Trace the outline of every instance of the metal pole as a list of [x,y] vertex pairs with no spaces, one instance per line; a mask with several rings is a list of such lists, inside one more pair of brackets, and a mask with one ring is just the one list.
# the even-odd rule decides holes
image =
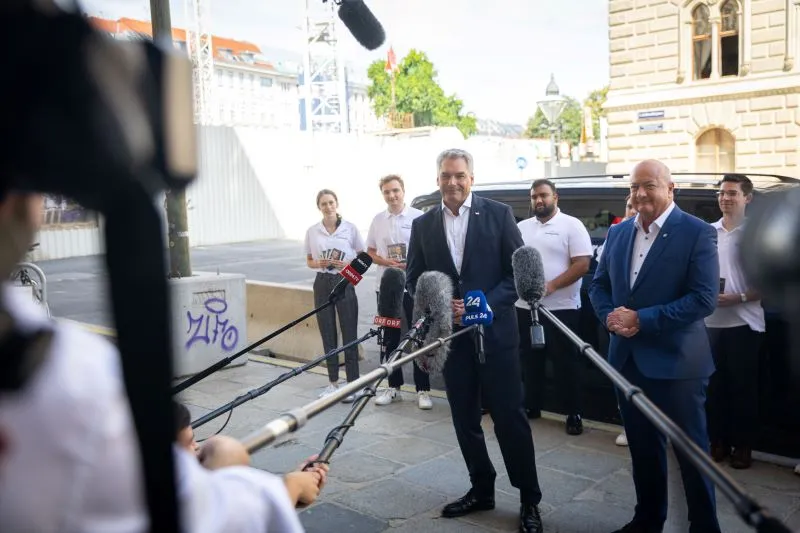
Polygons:
[[336,392],[290,411],[273,420],[244,438],[242,442],[250,454],[270,444],[278,438],[288,433],[293,432],[305,425],[309,419],[338,403],[346,397],[357,392],[374,381],[386,377],[393,371],[412,361],[418,357],[437,349],[455,338],[475,329],[478,325],[471,325],[447,337],[438,339],[429,345],[419,350],[413,352],[393,362],[387,362],[374,370],[340,388]]
[[551,160],[550,178],[556,178],[558,162],[558,156],[556,142],[556,128],[555,124],[550,124]]
[[[169,264],[169,278],[189,277],[192,275],[189,248],[188,216],[187,214],[185,189],[181,188],[177,190],[165,190],[165,206],[168,226]],[[153,41],[163,41],[166,46],[173,47],[170,10],[168,0],[150,0],[153,37]],[[196,64],[193,68],[198,68]]]

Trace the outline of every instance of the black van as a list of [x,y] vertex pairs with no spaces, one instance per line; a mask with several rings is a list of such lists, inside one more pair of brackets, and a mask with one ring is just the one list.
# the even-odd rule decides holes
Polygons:
[[[792,457],[800,451],[800,411],[786,407],[790,384],[781,382],[788,369],[788,325],[786,320],[766,302],[767,334],[762,360],[760,409],[762,422],[761,441],[756,449],[770,453]],[[590,234],[595,250],[602,244],[609,227],[617,217],[624,217],[625,199],[629,192],[627,175],[593,175],[589,176],[554,178],[559,198],[559,208],[564,212],[581,220]],[[719,181],[724,174],[694,174],[672,173],[675,189],[675,200],[681,209],[711,223],[721,218],[716,196]],[[613,387],[606,377],[586,359],[586,396],[584,417],[601,422],[620,423]],[[472,191],[479,196],[505,203],[511,207],[518,222],[532,216],[529,193],[533,180],[522,180],[472,186]],[[584,278],[581,293],[582,305],[580,337],[591,344],[601,353],[605,353],[608,343],[608,335],[595,316],[586,290],[597,265],[593,258],[589,273]],[[754,203],[771,193],[800,185],[800,179],[777,175],[747,174],[754,184]],[[552,389],[552,370],[548,364],[543,407],[548,411],[565,414]],[[441,203],[441,194],[437,191],[414,199],[411,205],[425,212]]]

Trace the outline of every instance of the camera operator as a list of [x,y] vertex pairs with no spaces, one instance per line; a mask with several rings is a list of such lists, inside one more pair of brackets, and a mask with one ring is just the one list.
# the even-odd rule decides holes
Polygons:
[[[0,522],[4,533],[70,531],[86,533],[138,533],[148,531],[148,516],[145,504],[141,460],[127,396],[123,384],[119,353],[112,344],[79,328],[50,320],[39,306],[4,282],[0,287]],[[174,448],[183,530],[217,532],[303,532],[295,508],[296,502],[313,503],[325,482],[327,467],[292,473],[283,478],[246,466],[250,459],[242,445],[231,439],[216,439],[206,443],[197,456],[175,443]],[[0,277],[6,279],[29,247],[42,219],[42,195],[10,191],[0,182]]]

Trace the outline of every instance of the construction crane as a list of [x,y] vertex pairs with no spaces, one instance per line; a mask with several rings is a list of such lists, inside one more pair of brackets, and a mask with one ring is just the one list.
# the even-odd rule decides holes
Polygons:
[[199,124],[216,124],[220,118],[219,110],[214,99],[214,65],[212,35],[210,25],[209,0],[184,0],[186,24],[186,45],[188,55],[193,65],[193,89],[195,122]]

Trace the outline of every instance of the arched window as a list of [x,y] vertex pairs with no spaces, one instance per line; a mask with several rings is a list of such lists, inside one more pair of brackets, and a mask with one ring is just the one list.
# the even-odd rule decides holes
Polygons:
[[739,31],[737,3],[733,0],[727,0],[720,6],[721,20],[721,24],[719,38],[720,68],[721,76],[737,76],[739,73]]
[[697,138],[696,143],[696,161],[695,167],[697,172],[714,172],[718,173],[735,172],[735,140],[732,134],[722,129],[716,128],[707,131]]
[[692,51],[693,61],[693,79],[705,79],[710,78],[712,63],[712,51],[711,28],[709,17],[709,10],[706,5],[700,4],[692,11],[692,33],[693,47]]

